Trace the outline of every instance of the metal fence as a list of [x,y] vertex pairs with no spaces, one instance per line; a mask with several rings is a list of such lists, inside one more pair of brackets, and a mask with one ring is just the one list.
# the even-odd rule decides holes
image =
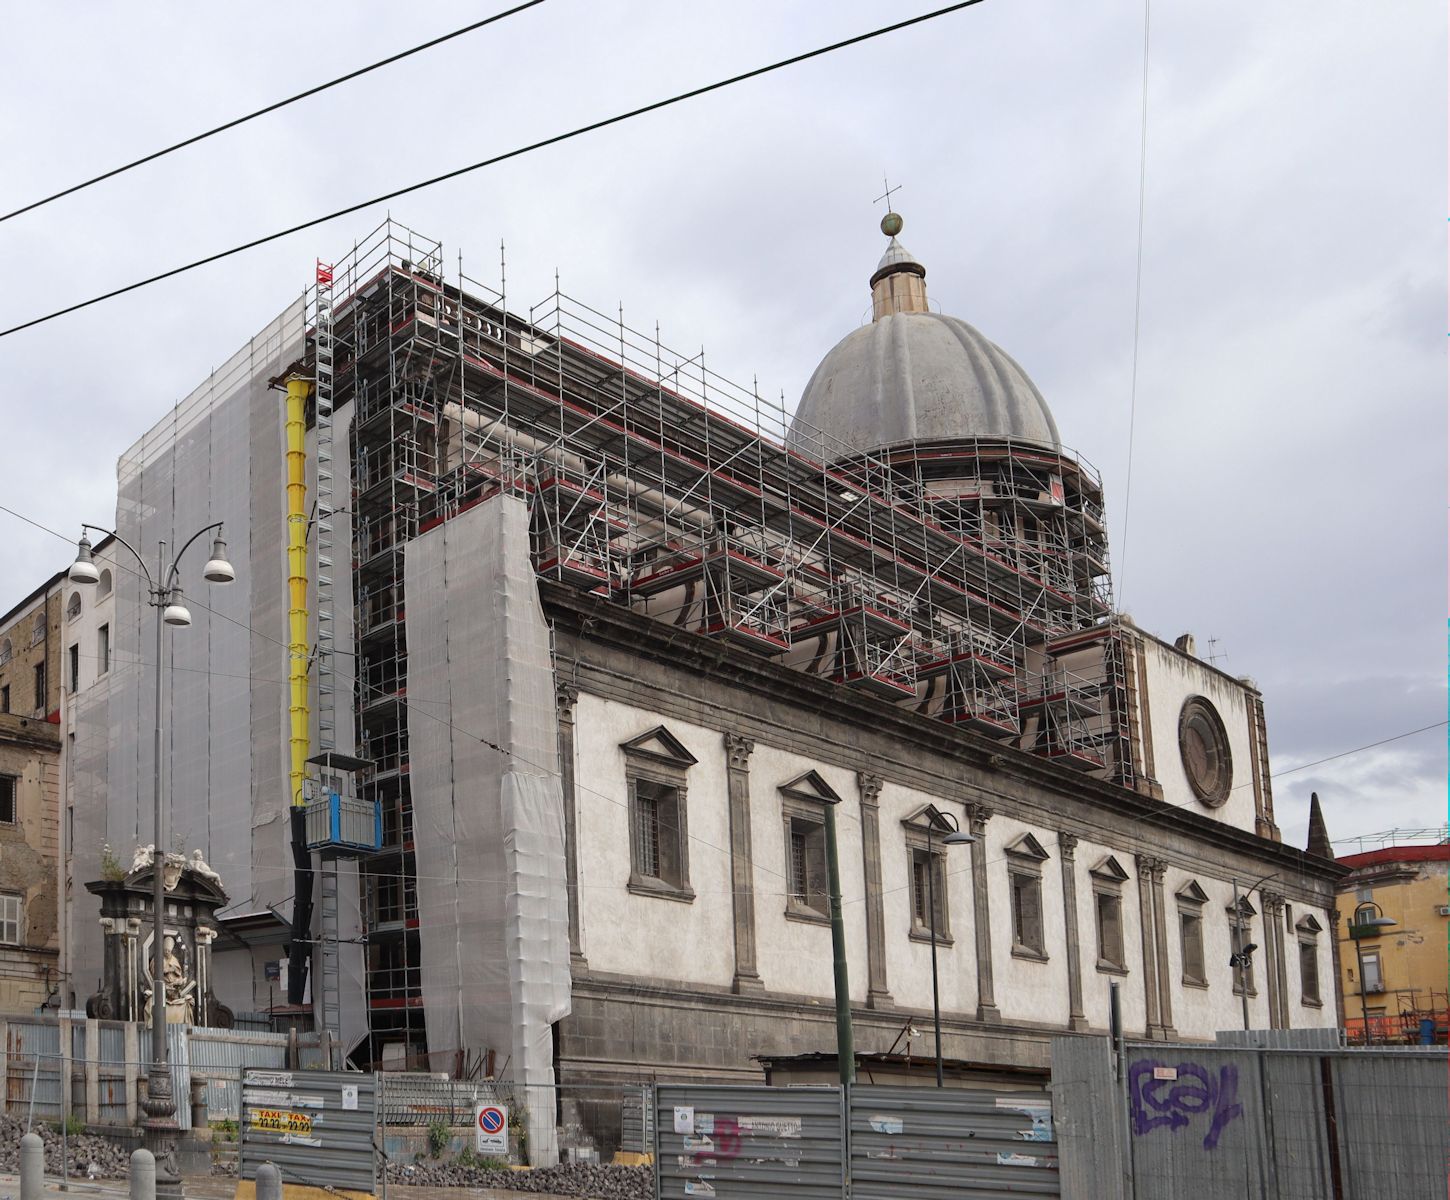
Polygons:
[[[87,1126],[134,1128],[140,1122],[139,1099],[152,1057],[150,1028],[130,1023],[66,1017],[0,1018],[0,1113],[50,1121],[77,1118]],[[239,1112],[238,1072],[245,1067],[283,1068],[291,1050],[304,1068],[324,1065],[326,1049],[315,1035],[293,1035],[172,1025],[167,1028],[168,1052],[179,1127],[191,1129],[190,1089],[193,1079],[204,1081],[208,1120],[237,1119]]]
[[284,1071],[243,1068],[238,1074],[242,1100],[239,1177],[255,1180],[257,1169],[264,1161],[277,1165],[284,1184],[297,1184],[329,1190],[344,1189],[370,1194],[375,1190],[377,1174],[375,1139],[377,1115],[375,1076],[356,1072]]
[[1051,1101],[1047,1094],[865,1085],[793,1088],[660,1085],[656,1090],[656,1197],[759,1197],[840,1198],[848,1195],[865,1200],[930,1200],[934,1197],[1058,1196],[1059,1190]]
[[970,1090],[856,1085],[850,1089],[849,1143],[851,1195],[859,1200],[902,1200],[1018,1196],[1058,1196],[1059,1185],[1051,1100],[1044,1092],[1012,1094]]
[[791,1197],[795,1200],[837,1200],[844,1195],[846,1133],[841,1091],[835,1087],[803,1087],[797,1088],[661,1085],[656,1088],[655,1156],[657,1197]]
[[1198,1200],[1415,1200],[1443,1193],[1450,1164],[1450,1106],[1447,1102],[1447,1055],[1444,1049],[1215,1046],[1128,1042],[1118,1055],[1107,1039],[1056,1039],[1053,1051],[1053,1094],[1058,1123],[1063,1196],[1071,1200],[1166,1200],[1191,1194]]

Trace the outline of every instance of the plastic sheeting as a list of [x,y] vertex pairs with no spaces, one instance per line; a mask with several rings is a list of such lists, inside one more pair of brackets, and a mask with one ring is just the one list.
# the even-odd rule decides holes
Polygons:
[[496,496],[413,540],[405,550],[408,641],[409,732],[423,994],[430,1054],[496,1052],[498,1075],[528,1088],[530,1158],[536,1166],[556,1162],[551,1025],[570,1011],[563,803],[557,756],[557,726],[549,640],[529,553],[529,520],[526,505],[514,497]]

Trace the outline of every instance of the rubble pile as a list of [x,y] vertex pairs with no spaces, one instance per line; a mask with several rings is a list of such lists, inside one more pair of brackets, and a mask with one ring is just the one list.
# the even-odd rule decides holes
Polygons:
[[548,1193],[600,1200],[648,1200],[653,1194],[652,1168],[580,1162],[527,1171],[463,1166],[454,1164],[390,1164],[388,1176],[390,1182],[415,1186],[452,1186],[503,1189],[529,1193]]
[[[89,1134],[78,1134],[66,1138],[68,1175],[72,1178],[126,1179],[128,1175],[131,1147],[106,1137]],[[25,1120],[6,1116],[0,1118],[0,1173],[18,1174],[20,1141],[26,1130]],[[51,1122],[36,1120],[30,1130],[40,1135],[45,1145],[45,1174],[59,1176],[62,1171],[62,1135]]]

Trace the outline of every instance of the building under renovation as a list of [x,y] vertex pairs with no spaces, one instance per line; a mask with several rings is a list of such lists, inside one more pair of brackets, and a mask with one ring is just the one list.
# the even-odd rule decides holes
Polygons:
[[[930,1021],[934,927],[947,1057],[984,1066],[1046,1069],[1049,1034],[1106,1027],[1109,981],[1120,984],[1129,1029],[1155,1037],[1203,1037],[1240,1024],[1243,991],[1255,1026],[1337,1025],[1316,980],[1332,977],[1334,864],[1280,844],[1274,818],[1262,696],[1195,656],[1191,636],[1165,643],[1114,612],[1101,478],[1062,442],[1047,403],[1019,364],[966,322],[928,309],[924,266],[902,247],[896,217],[870,283],[874,316],[826,354],[796,404],[776,403],[559,292],[522,314],[494,289],[446,268],[442,246],[385,222],[121,459],[117,526],[137,546],[223,519],[239,582],[189,596],[197,621],[174,638],[168,763],[176,842],[203,849],[233,899],[213,967],[220,999],[236,1010],[307,1004],[355,1058],[520,1079],[760,1078],[760,1059],[834,1047],[824,809],[835,809],[857,1047],[884,1053]],[[106,799],[77,814],[76,850],[150,842],[148,679],[121,666],[78,737]],[[146,619],[135,578],[117,580],[117,659],[135,663]],[[977,835],[970,848],[927,837],[954,822]],[[1298,948],[1309,915],[1322,934],[1308,955]],[[289,998],[265,967],[288,958]],[[1231,969],[1229,956],[1252,941],[1250,965]]]

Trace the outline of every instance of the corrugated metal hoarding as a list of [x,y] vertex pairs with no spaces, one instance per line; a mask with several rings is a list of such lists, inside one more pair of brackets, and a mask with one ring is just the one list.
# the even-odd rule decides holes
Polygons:
[[1418,1200],[1443,1193],[1450,1161],[1450,1103],[1447,1099],[1445,1049],[1299,1047],[1270,1044],[1263,1048],[1129,1042],[1121,1078],[1107,1039],[1061,1039],[1054,1042],[1053,1071],[1064,1196],[1071,1200],[1176,1200],[1187,1195],[1196,1200]]
[[280,1170],[283,1183],[369,1192],[377,1185],[374,1134],[376,1123],[375,1083],[372,1075],[350,1072],[287,1071],[248,1069],[242,1077],[240,1176],[252,1180],[262,1162],[273,1162]]
[[1045,1092],[1009,1094],[948,1088],[857,1085],[850,1090],[850,1155],[851,1195],[859,1200],[897,1200],[1060,1195],[1051,1101]]
[[844,1195],[844,1142],[843,1113],[839,1089],[661,1085],[656,1090],[655,1151],[658,1196],[670,1200],[706,1197],[776,1198],[788,1195],[792,1200],[837,1200]]

